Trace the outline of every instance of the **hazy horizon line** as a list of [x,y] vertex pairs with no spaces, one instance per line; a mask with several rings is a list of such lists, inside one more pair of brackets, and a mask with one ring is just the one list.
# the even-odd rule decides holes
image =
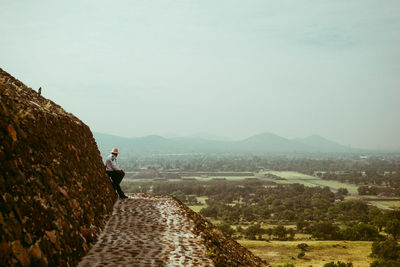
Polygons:
[[[383,149],[379,148],[374,149],[374,148],[357,147],[352,145],[346,145],[335,140],[329,139],[319,134],[311,134],[306,136],[290,138],[268,131],[266,131],[250,135],[246,137],[238,138],[232,138],[224,136],[218,135],[214,135],[206,132],[202,132],[191,134],[184,135],[164,134],[150,134],[135,136],[119,135],[111,133],[107,133],[98,131],[93,131],[94,134],[101,134],[131,139],[148,137],[149,136],[158,136],[162,138],[168,139],[181,138],[188,138],[205,140],[212,141],[222,141],[231,142],[242,141],[252,137],[264,134],[269,134],[273,135],[289,140],[303,139],[311,137],[319,137],[324,139],[330,142],[333,142],[342,146],[348,147],[355,150],[366,150],[371,152],[386,153],[393,153],[400,152],[400,148],[394,148],[390,149],[384,148]],[[219,137],[217,139],[202,137],[198,135],[203,134],[205,135]]]

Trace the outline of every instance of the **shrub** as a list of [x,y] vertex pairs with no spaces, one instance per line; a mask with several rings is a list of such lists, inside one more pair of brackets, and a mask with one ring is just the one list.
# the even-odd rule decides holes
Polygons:
[[227,235],[229,236],[233,236],[231,235],[236,231],[230,226],[231,225],[225,222],[223,222],[218,224],[215,226]]
[[307,246],[309,245],[305,243],[301,243],[297,245],[297,248],[301,249],[302,251],[306,251],[309,246]]
[[324,265],[322,266],[325,267],[353,267],[353,266],[352,262],[345,263],[340,261],[339,261],[336,263],[333,262],[327,263]]
[[376,257],[385,260],[397,260],[399,257],[400,248],[395,240],[386,240],[384,241],[375,241],[372,245],[372,255]]
[[360,224],[350,227],[345,230],[343,234],[343,238],[347,240],[368,241],[373,241],[378,239],[379,238],[379,234],[378,230],[375,226],[367,224],[361,223]]
[[340,239],[340,229],[338,226],[333,224],[329,222],[316,222],[318,223],[314,223],[313,227],[312,234],[315,238],[326,240],[336,240]]
[[256,235],[261,235],[265,232],[264,231],[259,224],[255,224],[257,225],[252,225],[245,229],[244,233],[247,239],[254,240],[256,239]]
[[373,261],[370,265],[370,267],[396,267],[400,266],[400,262],[399,261],[391,260],[384,260],[380,259]]
[[304,257],[305,256],[305,252],[303,251],[301,251],[298,255],[297,257],[300,259]]

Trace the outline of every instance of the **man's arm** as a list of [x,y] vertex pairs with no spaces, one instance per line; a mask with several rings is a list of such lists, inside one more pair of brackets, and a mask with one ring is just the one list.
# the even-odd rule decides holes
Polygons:
[[111,166],[113,170],[117,171],[121,170],[118,165],[117,160],[116,162],[116,158],[112,158],[111,162]]

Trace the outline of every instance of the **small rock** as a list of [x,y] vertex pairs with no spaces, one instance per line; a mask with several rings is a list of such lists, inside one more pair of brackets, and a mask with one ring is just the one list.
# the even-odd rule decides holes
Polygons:
[[67,192],[64,188],[60,187],[58,187],[59,192],[63,195],[68,199],[70,198]]
[[34,260],[39,260],[41,259],[43,255],[41,250],[39,246],[35,244],[36,245],[32,245],[29,250],[29,253]]
[[17,134],[13,126],[14,125],[9,124],[11,125],[8,125],[8,131],[10,136],[15,143],[17,140]]
[[16,240],[18,241],[13,241],[11,245],[12,251],[17,260],[18,260],[23,267],[31,265],[30,264],[30,258],[27,252],[23,246],[22,245],[20,240]]
[[28,232],[29,233],[25,233],[24,238],[24,242],[30,245],[31,243],[32,245],[32,238],[30,233]]
[[8,243],[3,241],[3,242],[0,243],[0,256],[1,254],[0,261],[0,266],[5,266],[8,258],[9,258],[11,250],[10,251],[10,247]]
[[55,232],[55,230],[51,231],[45,231],[47,236],[49,237],[51,243],[52,242],[54,244],[56,243],[57,239]]
[[95,240],[96,238],[96,234],[93,229],[87,228],[81,228],[81,233],[85,239],[89,242],[91,242]]

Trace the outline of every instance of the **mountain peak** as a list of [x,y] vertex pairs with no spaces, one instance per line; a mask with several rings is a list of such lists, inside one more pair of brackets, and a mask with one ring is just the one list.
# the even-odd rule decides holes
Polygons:
[[226,152],[267,153],[311,153],[315,152],[322,153],[329,153],[348,152],[352,151],[348,147],[329,140],[321,136],[316,134],[303,138],[289,139],[270,132],[264,132],[239,141],[217,140],[189,137],[183,138],[167,138],[157,135],[150,135],[138,138],[121,138],[109,136],[104,139],[104,135],[95,133],[96,140],[97,140],[101,151],[105,153],[111,148],[115,146],[119,146],[123,147],[127,150],[131,149],[135,153],[178,153],[222,153]]

